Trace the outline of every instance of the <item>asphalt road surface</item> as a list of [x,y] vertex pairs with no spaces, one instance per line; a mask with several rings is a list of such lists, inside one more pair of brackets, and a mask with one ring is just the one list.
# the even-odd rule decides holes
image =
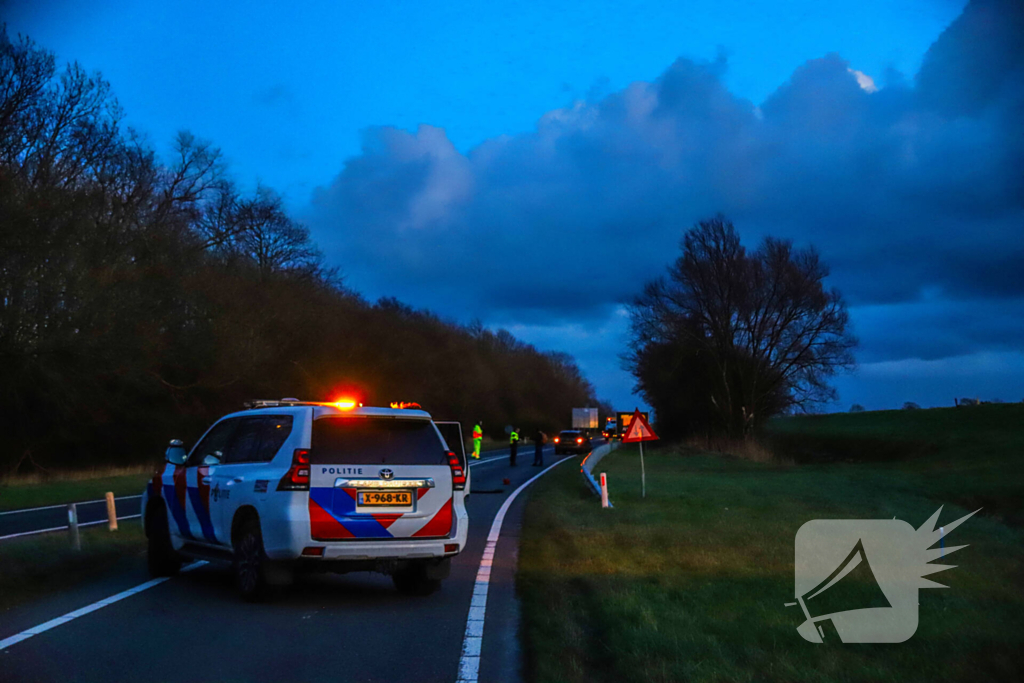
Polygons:
[[[542,470],[532,466],[533,446],[520,447],[517,468],[509,467],[507,454],[490,453],[472,464],[472,494],[467,502],[470,519],[468,545],[453,561],[452,572],[438,593],[424,598],[399,595],[389,577],[370,573],[307,575],[263,604],[247,604],[237,597],[227,565],[203,566],[0,650],[0,681],[332,681],[456,682],[470,605],[488,531],[499,508],[512,491]],[[492,565],[478,680],[499,682],[519,680],[518,609],[513,587],[521,513],[530,488],[513,501],[505,518]],[[149,580],[141,563],[139,569],[0,614],[0,641]],[[545,449],[546,466],[556,462],[551,446]]]

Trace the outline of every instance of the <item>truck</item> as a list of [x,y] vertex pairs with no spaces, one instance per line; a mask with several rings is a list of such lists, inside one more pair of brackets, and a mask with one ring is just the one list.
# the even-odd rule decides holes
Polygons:
[[[616,413],[616,428],[614,437],[621,439],[626,433],[632,420],[635,411],[625,412],[620,411]],[[649,421],[649,411],[640,411],[640,413],[644,419]]]
[[595,430],[599,428],[598,415],[598,408],[572,408],[572,429]]

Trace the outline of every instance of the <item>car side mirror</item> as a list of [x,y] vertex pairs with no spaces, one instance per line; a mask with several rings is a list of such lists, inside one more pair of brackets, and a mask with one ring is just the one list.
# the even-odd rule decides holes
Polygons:
[[183,445],[183,441],[176,439],[170,441],[170,444],[165,453],[165,460],[169,463],[177,466],[184,464],[187,458],[187,453]]
[[221,459],[220,452],[218,451],[213,454],[209,454],[204,457],[202,462],[202,466],[212,466],[217,465],[221,463]]

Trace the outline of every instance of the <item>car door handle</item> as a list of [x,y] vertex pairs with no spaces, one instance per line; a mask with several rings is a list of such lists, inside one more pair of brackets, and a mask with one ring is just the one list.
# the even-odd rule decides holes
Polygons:
[[208,485],[212,482],[212,477],[208,476],[204,476],[203,478],[202,476],[201,482],[206,485]]
[[244,479],[241,477],[237,477],[227,482],[226,486],[230,486],[237,483],[241,483]]

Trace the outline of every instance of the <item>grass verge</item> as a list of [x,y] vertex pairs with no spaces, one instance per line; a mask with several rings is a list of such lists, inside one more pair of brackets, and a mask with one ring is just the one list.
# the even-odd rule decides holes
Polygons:
[[68,534],[60,532],[7,540],[0,545],[0,611],[90,581],[119,566],[143,558],[145,549],[145,536],[137,520],[132,523],[124,523],[115,533],[103,528],[81,529],[81,552],[71,548]]
[[[805,521],[821,518],[905,519],[917,528],[943,503],[942,523],[971,511],[948,502],[949,482],[929,461],[816,465],[784,467],[674,449],[646,449],[647,497],[641,500],[636,448],[626,446],[603,460],[597,469],[607,471],[615,509],[602,510],[574,470],[556,470],[536,484],[525,513],[517,582],[523,605],[523,633],[529,681],[939,681],[1024,680],[1024,532],[997,509],[994,515],[979,514],[954,532],[948,544],[971,544],[952,558],[958,568],[930,577],[951,588],[920,590],[920,624],[915,636],[903,644],[813,645],[795,632],[803,617],[798,607],[783,607],[794,599],[794,534]],[[1001,423],[981,447],[989,460],[1002,464],[1006,490],[1024,491],[1017,469],[1010,467],[1024,455],[995,446],[1017,442],[1004,432],[1020,430],[1019,423]],[[989,476],[961,479],[958,492],[967,500],[991,488]],[[948,463],[957,460],[952,450],[939,443]],[[980,453],[973,448],[960,456],[972,462]]]
[[107,470],[58,474],[46,479],[10,479],[0,482],[0,511],[102,499],[109,490],[117,496],[136,495],[141,494],[147,482],[152,476],[153,466],[128,470]]

